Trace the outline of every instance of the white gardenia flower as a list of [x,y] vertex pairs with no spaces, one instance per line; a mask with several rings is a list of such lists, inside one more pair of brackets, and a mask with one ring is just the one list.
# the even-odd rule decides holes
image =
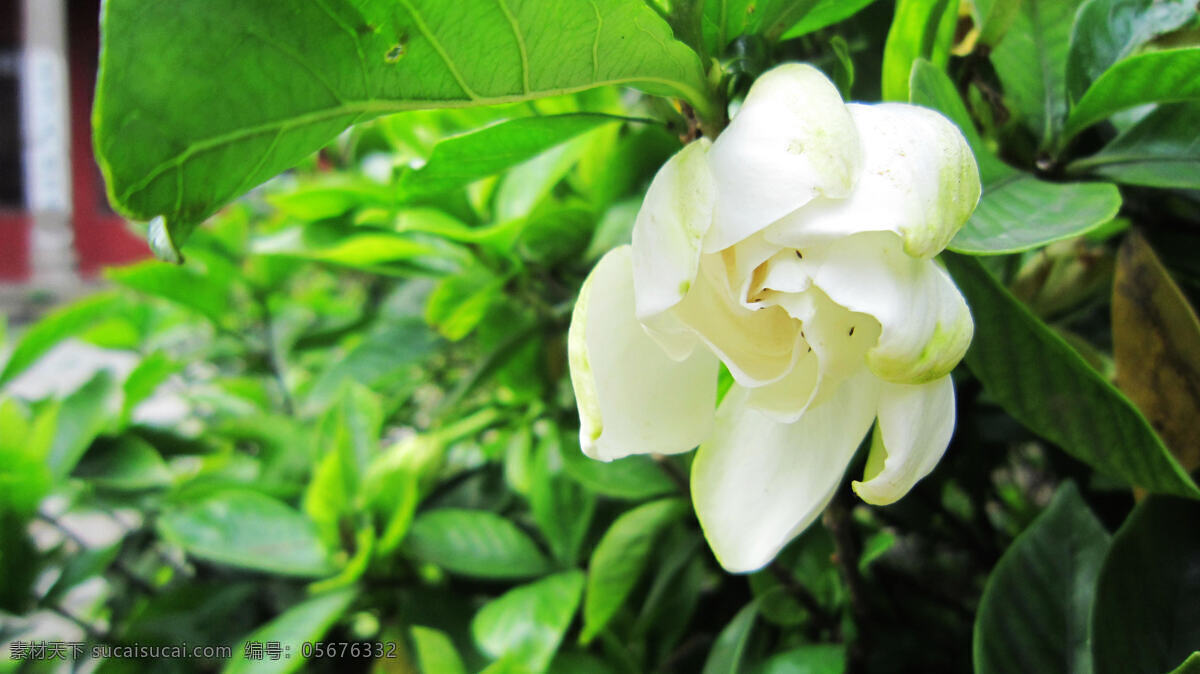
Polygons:
[[[844,104],[833,84],[813,66],[786,63],[756,80],[735,119],[714,143],[702,138],[688,145],[662,168],[651,184],[634,227],[632,244],[609,251],[586,280],[573,314],[569,337],[570,370],[581,417],[581,444],[586,455],[607,461],[639,453],[680,453],[700,445],[690,477],[697,516],[720,563],[731,572],[748,572],[762,567],[816,518],[831,499],[857,447],[876,420],[882,445],[874,447],[865,476],[852,487],[869,504],[892,504],[933,469],[948,445],[956,416],[950,372],[967,351],[974,325],[964,300],[948,274],[933,259],[966,221],[981,195],[977,164],[959,129],[932,110],[905,104]],[[736,381],[716,409],[719,363],[724,363]]]

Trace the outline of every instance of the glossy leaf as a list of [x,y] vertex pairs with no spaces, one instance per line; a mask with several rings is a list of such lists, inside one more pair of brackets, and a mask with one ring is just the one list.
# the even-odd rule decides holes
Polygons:
[[1005,99],[1011,111],[1021,118],[1043,148],[1053,145],[1057,140],[1068,110],[1066,83],[1066,64],[1072,22],[1081,0],[1022,0],[1019,10],[1004,37],[991,53],[991,60],[1004,89]]
[[1161,34],[1177,28],[1196,16],[1196,5],[1190,0],[1087,0],[1080,8],[1074,22],[1067,64],[1067,82],[1071,98],[1078,101],[1090,84],[1112,65],[1129,56],[1140,46]]
[[517,587],[485,605],[476,615],[471,624],[471,632],[480,649],[491,656],[524,667],[533,672],[544,671],[549,665],[578,607],[583,592],[584,574],[577,569],[550,576],[530,584]]
[[[225,674],[282,674],[300,669],[305,663],[302,645],[319,643],[331,627],[339,621],[356,597],[356,588],[347,588],[310,598],[291,607],[279,616],[248,635],[243,642],[233,648],[233,655],[224,670]],[[274,659],[269,656],[259,659],[249,659],[245,657],[246,645],[250,643],[264,644],[275,641],[288,650],[288,656]]]
[[740,610],[718,635],[706,660],[702,674],[738,674],[743,671],[745,652],[758,616],[758,608],[761,598],[752,601]]
[[790,39],[814,32],[835,24],[849,18],[871,4],[875,0],[818,0],[804,15],[800,21],[785,31],[780,38],[784,40]]
[[844,645],[823,643],[806,645],[774,655],[766,660],[762,665],[754,670],[755,674],[843,674],[846,670],[846,649]]
[[1015,252],[1037,248],[1056,241],[1088,233],[1113,219],[1121,206],[1121,195],[1114,185],[1107,183],[1054,183],[1040,180],[1028,173],[1015,173],[985,186],[983,196],[973,215],[950,243],[949,249],[970,254],[994,254]]
[[683,501],[671,498],[652,502],[626,512],[617,519],[597,544],[588,567],[587,591],[584,608],[584,625],[580,641],[588,642],[601,632],[626,600],[649,562],[654,549],[654,543],[664,528],[682,516],[688,509]]
[[[312,153],[350,125],[387,113],[417,108],[458,107],[520,101],[612,84],[634,86],[658,94],[683,96],[705,114],[711,113],[703,70],[694,52],[672,38],[667,24],[638,0],[608,0],[564,4],[550,0],[516,3],[475,0],[449,5],[439,0],[328,0],[292,6],[222,0],[192,0],[149,6],[135,0],[106,2],[102,19],[103,40],[95,113],[97,155],[114,205],[135,220],[164,216],[172,244],[181,245],[193,227],[222,205]],[[560,28],[549,32],[539,27],[549,19]]]
[[1097,578],[1111,538],[1080,496],[1073,482],[1061,486],[1050,504],[1008,548],[988,578],[976,616],[973,647],[974,667],[976,674],[1003,674],[1020,671],[1092,672],[1092,663],[1089,636],[1089,625]]
[[166,463],[152,445],[136,436],[128,434],[108,442],[100,443],[87,454],[75,469],[74,474],[100,487],[109,489],[134,491],[167,486],[171,483],[172,477]]
[[196,312],[220,326],[229,315],[230,295],[229,281],[210,274],[204,274],[190,267],[171,265],[156,261],[148,261],[129,266],[111,269],[106,272],[106,277],[118,284],[168,301]]
[[0,376],[0,384],[7,383],[25,370],[47,351],[65,339],[78,334],[107,316],[115,309],[118,298],[114,293],[99,293],[49,313],[27,330],[16,343]]
[[1071,112],[1062,137],[1067,140],[1090,126],[1124,109],[1142,104],[1190,101],[1200,100],[1200,77],[1195,76],[1200,70],[1200,46],[1143,53],[1127,58],[1105,71],[1086,91]]
[[313,524],[299,512],[279,501],[256,491],[230,488],[214,492],[166,507],[158,519],[158,527],[162,536],[196,557],[221,564],[285,575],[312,577],[327,575],[333,571]]
[[108,371],[102,370],[76,391],[63,399],[57,410],[53,437],[46,456],[46,463],[53,477],[57,479],[65,478],[71,472],[98,435],[108,428],[120,409],[119,388]]
[[589,458],[582,453],[576,440],[572,438],[570,442],[564,440],[560,450],[565,471],[579,483],[598,494],[614,498],[637,501],[675,492],[678,488],[651,457],[638,455],[632,456],[610,462],[602,462]]
[[565,114],[560,115],[520,118],[503,121],[473,132],[447,138],[436,145],[428,161],[421,169],[405,174],[400,183],[400,189],[409,194],[437,193],[459,188],[517,165],[551,148],[605,124],[612,124],[622,120],[607,115],[591,114]]
[[1137,507],[1113,538],[1111,549],[1101,570],[1096,592],[1092,626],[1092,648],[1096,674],[1155,674],[1173,670],[1192,654],[1200,642],[1200,529],[1195,525],[1200,519],[1200,503],[1152,495]]
[[940,67],[944,67],[947,63],[957,16],[958,0],[899,0],[884,49],[882,81],[883,99],[889,101],[909,101],[909,80],[916,59],[925,59]]
[[1200,651],[1196,651],[1175,669],[1169,674],[1200,674]]
[[1160,105],[1131,127],[1127,129],[1095,155],[1074,162],[1067,168],[1074,173],[1094,172],[1121,183],[1163,188],[1200,189],[1200,136],[1195,132],[1200,126],[1200,101]]
[[418,625],[414,625],[410,630],[416,653],[416,659],[420,671],[426,674],[466,674],[467,670],[457,652],[451,639],[442,631]]
[[965,359],[972,372],[982,381],[987,391],[1008,413],[1035,432],[1102,473],[1152,491],[1200,498],[1200,492],[1136,408],[1059,337],[995,281],[977,260],[948,254],[944,259],[971,310],[978,329]]
[[1116,366],[1116,383],[1142,411],[1186,471],[1200,467],[1200,439],[1195,432],[1194,423],[1200,416],[1200,392],[1195,385],[1200,379],[1200,320],[1153,250],[1141,235],[1135,231],[1128,234],[1120,249],[1113,288],[1112,305],[1113,353]]
[[548,570],[548,561],[530,537],[509,520],[488,511],[446,508],[420,513],[413,522],[404,546],[410,554],[418,559],[438,565],[453,573],[474,577],[498,579],[531,577],[540,575]]

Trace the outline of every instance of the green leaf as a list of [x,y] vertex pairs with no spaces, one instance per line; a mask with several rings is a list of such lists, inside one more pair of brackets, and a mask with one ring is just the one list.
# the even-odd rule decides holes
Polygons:
[[109,269],[105,272],[105,276],[116,283],[152,296],[161,298],[197,312],[215,324],[222,325],[229,314],[230,300],[229,279],[222,280],[214,275],[202,273],[193,268],[168,264],[152,260],[125,267]]
[[183,368],[183,364],[172,359],[162,351],[156,351],[143,359],[130,373],[123,384],[124,399],[121,418],[123,423],[127,423],[136,407],[155,393],[158,387],[169,377]]
[[84,548],[71,555],[63,565],[61,573],[40,601],[52,605],[60,603],[66,593],[81,583],[104,573],[114,561],[120,551],[122,540],[117,541],[102,547]]
[[618,122],[622,119],[607,115],[581,113],[511,119],[475,131],[444,139],[435,146],[427,163],[419,170],[404,174],[399,187],[408,195],[439,193],[463,187],[482,178],[500,173],[586,132],[603,125]]
[[1001,179],[1013,176],[1018,170],[1006,165],[989,150],[982,140],[962,99],[944,70],[924,59],[918,59],[913,62],[909,82],[909,102],[939,111],[958,126],[974,152],[980,171],[981,180],[985,188]]
[[41,355],[66,338],[79,334],[93,324],[111,315],[119,299],[115,293],[99,293],[49,313],[25,332],[16,344],[0,376],[0,385],[9,382],[35,362]]
[[57,410],[54,434],[46,456],[46,462],[52,476],[57,479],[63,479],[71,472],[99,434],[108,428],[119,413],[120,403],[119,389],[107,370],[101,370],[90,380],[76,391],[65,398]]
[[369,388],[377,390],[385,382],[400,376],[415,377],[411,372],[417,365],[433,352],[437,343],[436,337],[420,318],[403,318],[386,321],[366,334],[361,341],[328,364],[327,368],[317,375],[302,407],[306,412],[320,412],[337,395],[346,381],[356,381]]
[[414,643],[419,670],[426,674],[467,674],[466,668],[456,650],[452,641],[447,634],[439,630],[418,625],[414,625],[410,630],[410,634]]
[[843,674],[846,669],[846,646],[839,644],[810,644],[777,654],[768,659],[758,668],[754,670],[756,674]]
[[1092,82],[1115,63],[1132,55],[1136,48],[1162,34],[1177,28],[1196,16],[1196,4],[1190,0],[1087,0],[1080,8],[1075,20],[1071,36],[1067,65],[1067,84],[1072,100],[1078,100]]
[[883,99],[889,101],[909,101],[909,80],[916,59],[927,59],[940,68],[947,64],[957,16],[958,0],[899,0],[884,48],[882,80]]
[[738,674],[743,671],[743,662],[751,634],[758,615],[758,608],[762,597],[755,599],[741,609],[719,634],[706,660],[702,674]]
[[1114,537],[1110,551],[1100,572],[1092,618],[1092,650],[1096,674],[1156,674],[1174,669],[1194,652],[1200,641],[1200,527],[1200,503],[1152,495],[1139,504]]
[[669,26],[640,0],[598,0],[587,2],[466,0],[452,5],[438,0],[327,0],[288,6],[232,0],[187,0],[150,6],[136,0],[116,0],[104,4],[100,66],[94,117],[97,154],[114,206],[139,221],[163,215],[172,244],[181,246],[193,227],[222,205],[317,150],[350,125],[390,112],[420,108],[459,107],[521,101],[608,85],[629,85],[656,94],[686,97],[705,117],[712,114],[704,72],[695,53],[671,37]]
[[[46,426],[56,420],[58,407],[52,405],[42,410],[38,418],[30,420],[28,410],[14,398],[0,397],[0,514],[7,513],[23,518],[34,514],[41,500],[50,489],[53,482],[45,460],[47,438],[38,438],[38,426]],[[0,569],[4,564],[3,553],[0,553]],[[0,590],[0,597],[7,594]]]
[[1196,651],[1190,656],[1169,674],[1200,674],[1200,651]]
[[387,207],[394,206],[393,187],[381,185],[363,177],[349,175],[339,172],[302,183],[283,192],[270,193],[266,197],[267,201],[282,213],[302,221],[311,222],[340,216],[352,210],[367,207]]
[[1012,112],[1023,120],[1043,148],[1050,147],[1058,140],[1063,121],[1068,111],[1066,84],[1066,63],[1072,21],[1081,0],[1022,0],[1020,9],[1004,37],[991,52],[991,61],[1003,86],[1006,100]]
[[838,23],[850,17],[872,3],[875,0],[817,0],[799,22],[788,29],[782,35],[781,39],[786,40],[805,35]]
[[1010,672],[1092,672],[1092,663],[1089,640],[1089,624],[1096,583],[1111,537],[1083,500],[1074,484],[1068,482],[1059,488],[1052,502],[1006,550],[987,581],[976,616],[973,647],[974,665],[976,674],[1006,674]]
[[1119,62],[1107,70],[1093,82],[1070,113],[1062,136],[1065,141],[1092,125],[1121,110],[1141,104],[1192,101],[1200,99],[1200,78],[1195,75],[1200,71],[1200,46],[1151,52],[1136,55]]
[[501,299],[503,288],[508,279],[494,274],[481,264],[467,268],[462,273],[444,278],[429,296],[425,314],[426,321],[444,337],[452,341],[458,341],[470,334],[484,317],[493,303]]
[[[339,621],[356,596],[356,588],[346,588],[311,598],[290,608],[278,617],[251,633],[233,649],[233,655],[223,671],[227,674],[282,674],[300,669],[306,663],[300,645],[307,643],[319,642],[332,626]],[[249,643],[264,644],[275,641],[288,651],[288,656],[277,659],[246,659],[245,654]]]
[[1110,183],[1053,183],[1037,179],[1031,174],[1018,172],[985,186],[983,196],[973,215],[950,243],[950,250],[970,254],[995,254],[1016,252],[1040,247],[1052,242],[1085,234],[1112,220],[1117,214],[1122,202],[1118,189]]
[[591,523],[596,503],[595,496],[569,477],[564,471],[560,451],[550,444],[557,444],[557,433],[550,433],[544,438],[535,451],[529,494],[531,510],[535,521],[543,533],[556,559],[568,564],[574,564]]
[[679,519],[687,510],[687,504],[679,499],[671,498],[648,503],[626,512],[617,519],[598,543],[588,566],[587,592],[584,609],[584,624],[580,639],[586,644],[602,631],[628,597],[651,558],[655,541],[665,527]]
[[1195,132],[1200,126],[1200,102],[1161,104],[1137,123],[1122,133],[1097,154],[1074,162],[1067,169],[1073,173],[1094,172],[1121,183],[1163,188],[1200,189],[1200,136]]
[[609,462],[598,461],[587,457],[579,449],[577,439],[573,437],[570,442],[564,442],[560,449],[564,468],[570,476],[582,485],[598,494],[614,498],[637,501],[675,492],[678,488],[651,457],[636,455]]
[[994,46],[1001,41],[1016,18],[1021,6],[1021,0],[975,0],[972,4],[976,24],[979,29],[978,44],[990,46]]
[[420,513],[412,524],[404,546],[410,554],[420,560],[438,565],[453,573],[479,578],[500,579],[525,578],[541,575],[549,569],[548,561],[530,537],[509,520],[488,511],[446,508]]
[[99,442],[83,458],[75,469],[74,475],[102,488],[125,491],[135,491],[170,486],[172,477],[167,465],[155,448],[139,437],[127,434],[107,442]]
[[791,27],[801,20],[821,0],[699,0],[705,3],[702,24],[705,42],[714,55],[720,55],[728,44],[742,35],[762,36],[771,41],[777,40]]
[[1065,341],[1032,314],[993,279],[977,260],[952,254],[942,256],[971,309],[977,328],[966,361],[972,372],[981,380],[989,394],[1010,414],[1027,427],[1104,474],[1156,492],[1200,498],[1200,491],[1170,454],[1146,420],[1122,394],[1085,362]]
[[229,488],[166,506],[158,520],[158,527],[162,536],[194,556],[218,563],[283,575],[319,578],[334,571],[313,525],[304,515],[276,499],[248,489]]
[[493,657],[524,667],[533,672],[545,671],[553,658],[578,607],[583,592],[584,578],[583,573],[572,569],[511,590],[484,605],[472,620],[471,633],[482,651]]

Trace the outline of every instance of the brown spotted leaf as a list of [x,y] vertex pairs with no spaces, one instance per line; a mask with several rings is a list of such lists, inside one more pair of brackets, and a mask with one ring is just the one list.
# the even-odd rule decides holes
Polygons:
[[1200,320],[1143,236],[1133,231],[1124,241],[1118,256],[1112,306],[1113,316],[1114,354],[1118,385],[1143,413],[1184,468],[1190,472],[1200,466],[1200,436],[1194,432],[1194,424],[1200,417]]

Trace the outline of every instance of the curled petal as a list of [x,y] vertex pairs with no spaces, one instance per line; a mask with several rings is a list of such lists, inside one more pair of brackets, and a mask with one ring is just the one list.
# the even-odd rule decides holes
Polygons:
[[573,313],[567,342],[571,378],[581,418],[580,442],[586,455],[607,461],[638,453],[677,453],[692,449],[707,436],[712,425],[718,367],[718,359],[702,348],[681,361],[672,360],[635,319],[633,283],[629,246],[623,246],[606,253],[585,281]]
[[700,447],[691,472],[692,493],[699,521],[720,564],[734,573],[751,572],[767,564],[783,547],[815,519],[831,499],[857,447],[874,419],[878,381],[865,373],[845,382],[829,401],[810,409],[793,424],[780,424],[747,405],[748,390],[736,385],[728,392],[719,409],[712,437]]
[[852,311],[868,314],[878,320],[882,328],[877,344],[867,352],[867,365],[877,376],[892,382],[914,384],[929,382],[947,375],[964,356],[973,335],[973,322],[965,301],[949,275],[934,261],[911,257],[905,253],[896,236],[890,233],[866,233],[848,237],[829,246],[814,277],[814,285],[820,288],[836,303]]
[[637,316],[644,320],[661,313],[678,303],[687,293],[696,278],[703,239],[712,221],[715,195],[712,176],[709,170],[706,155],[711,143],[702,138],[688,145],[665,164],[652,181],[637,217],[632,235],[634,288],[636,293]]
[[709,156],[718,191],[715,221],[704,242],[704,252],[718,251],[742,240],[817,197],[843,198],[850,193],[860,170],[862,155],[855,125],[835,86],[818,69],[802,64],[783,64],[763,74],[752,86],[739,112],[714,144]]
[[946,450],[953,432],[955,421],[955,405],[953,385],[950,375],[928,383],[917,385],[883,383],[880,392],[878,415],[879,437],[883,443],[874,445],[864,480],[851,483],[854,489],[863,500],[874,505],[887,505],[899,500],[921,479],[931,472]]
[[973,153],[958,127],[937,112],[917,106],[899,103],[887,103],[874,105],[848,104],[865,152],[863,171],[852,193],[845,199],[819,198],[772,226],[766,236],[777,243],[797,247],[868,231],[891,231],[903,238],[905,250],[911,256],[929,258],[940,252],[966,222],[979,200],[981,189],[978,169]]

